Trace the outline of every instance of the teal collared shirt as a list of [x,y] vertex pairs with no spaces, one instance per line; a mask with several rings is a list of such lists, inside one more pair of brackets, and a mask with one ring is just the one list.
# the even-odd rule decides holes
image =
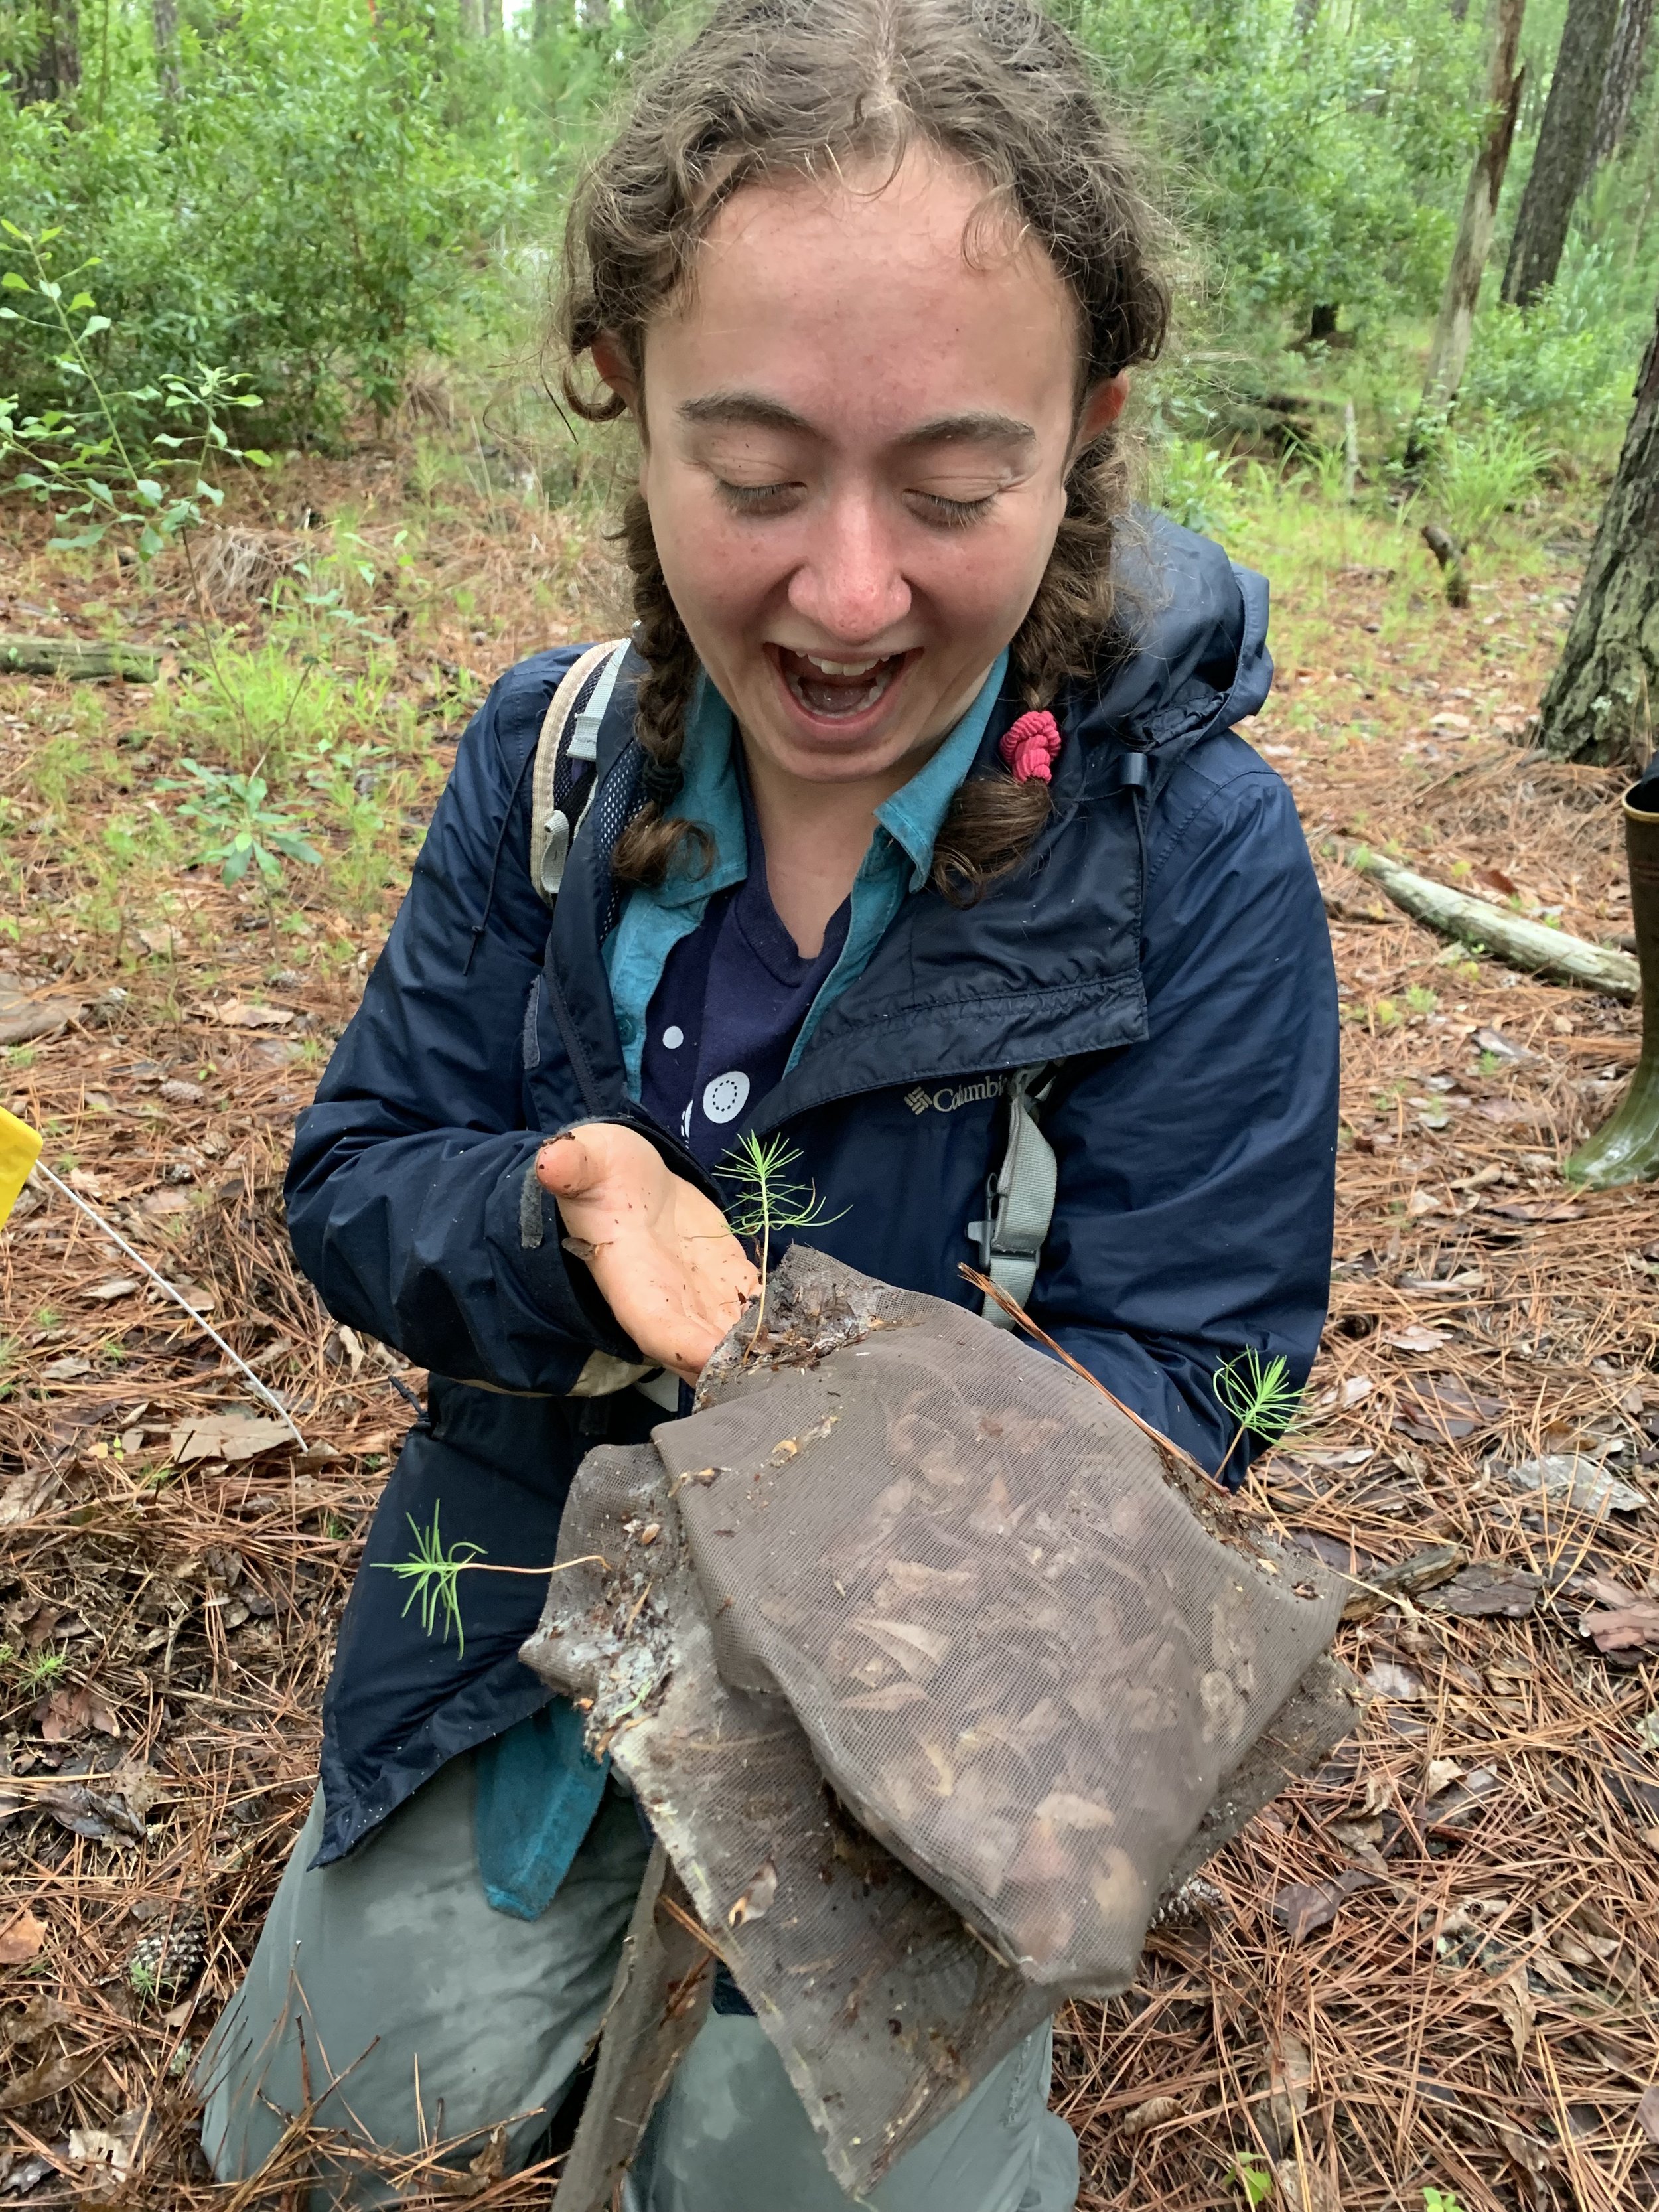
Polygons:
[[[701,824],[714,842],[714,864],[702,874],[677,871],[659,887],[635,887],[605,950],[629,1095],[640,1098],[647,1012],[674,945],[700,926],[712,898],[746,877],[748,860],[742,805],[732,756],[735,726],[730,708],[705,675],[699,681],[682,751],[683,787],[669,813]],[[844,948],[802,1022],[787,1066],[793,1068],[825,1011],[864,970],[908,894],[920,890],[927,881],[939,828],[980,748],[1007,670],[1006,651],[994,663],[971,705],[917,775],[876,810],[876,828],[852,889],[850,917]]]

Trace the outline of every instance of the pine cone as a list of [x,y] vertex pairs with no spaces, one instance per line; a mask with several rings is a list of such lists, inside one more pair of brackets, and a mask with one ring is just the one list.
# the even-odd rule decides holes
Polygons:
[[207,1952],[204,1930],[198,1916],[177,1917],[169,1926],[156,1929],[139,1938],[129,1959],[125,1972],[130,1986],[142,1996],[167,2001],[179,1995],[199,1977],[206,1962]]

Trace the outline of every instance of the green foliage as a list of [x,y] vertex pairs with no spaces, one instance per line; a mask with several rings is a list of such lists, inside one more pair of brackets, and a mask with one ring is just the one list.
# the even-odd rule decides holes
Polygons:
[[1247,2157],[1237,2160],[1230,2176],[1243,2191],[1247,2205],[1255,2212],[1255,2208],[1264,2203],[1273,2193],[1274,2184],[1272,2171],[1266,2164],[1257,2160]]
[[[372,8],[331,0],[246,0],[239,7],[180,10],[176,61],[182,95],[173,98],[132,14],[112,49],[106,83],[58,104],[0,102],[0,165],[14,218],[38,232],[59,225],[99,259],[105,327],[94,339],[107,389],[137,396],[185,360],[236,361],[270,403],[276,434],[296,441],[331,437],[362,403],[382,413],[397,400],[411,362],[505,324],[510,286],[501,245],[524,234],[582,144],[584,118],[607,94],[624,45],[601,9],[543,41],[533,71],[519,45],[464,46],[457,9],[436,0],[387,0]],[[0,332],[0,386],[36,414],[52,402],[55,349],[21,325]],[[144,412],[136,396],[124,410],[124,423]],[[550,91],[560,92],[556,136]]]
[[1653,271],[1607,245],[1571,240],[1557,281],[1524,313],[1492,297],[1477,317],[1471,354],[1460,394],[1460,411],[1481,413],[1548,429],[1553,436],[1605,422],[1622,422],[1630,404],[1632,371],[1653,320]]
[[1255,1348],[1248,1346],[1241,1353],[1222,1363],[1212,1381],[1216,1399],[1236,1423],[1235,1433],[1217,1470],[1218,1479],[1247,1433],[1269,1449],[1283,1439],[1297,1417],[1302,1393],[1291,1382],[1287,1359],[1279,1354],[1265,1360]]
[[826,1216],[814,1188],[794,1182],[788,1172],[801,1160],[800,1152],[779,1134],[761,1140],[751,1131],[744,1135],[715,1169],[716,1175],[733,1184],[734,1196],[726,1210],[733,1233],[768,1240],[774,1232],[811,1227],[842,1216]]
[[1261,310],[1287,315],[1304,331],[1314,306],[1342,307],[1345,323],[1434,306],[1480,121],[1480,10],[1460,22],[1441,0],[1365,0],[1312,11],[1283,0],[1074,0],[1066,11],[1130,108],[1146,116],[1145,137],[1164,148],[1189,222],[1209,251],[1212,292],[1221,319],[1262,350]]
[[1424,2212],[1463,2212],[1461,2202],[1455,2192],[1430,2185],[1423,2190]]
[[317,866],[322,858],[288,814],[268,802],[269,786],[257,768],[245,775],[207,767],[189,757],[181,763],[194,782],[164,777],[156,788],[192,793],[178,808],[179,816],[197,824],[201,838],[197,863],[220,865],[222,882],[231,885],[240,880],[252,864],[268,886],[282,882],[283,859]]
[[1503,515],[1517,507],[1534,489],[1553,455],[1533,441],[1516,423],[1495,417],[1463,429],[1455,426],[1440,439],[1429,474],[1428,489],[1435,509],[1443,515],[1455,537],[1467,544],[1486,541]]
[[1241,501],[1228,473],[1228,463],[1218,449],[1206,447],[1201,441],[1176,436],[1155,447],[1152,502],[1180,525],[1226,541],[1241,520]]
[[409,1583],[409,1595],[404,1609],[404,1617],[418,1602],[423,1632],[430,1636],[441,1619],[443,1641],[453,1626],[458,1639],[458,1657],[465,1655],[464,1629],[458,1601],[458,1573],[483,1556],[483,1547],[465,1542],[446,1551],[440,1531],[440,1507],[435,1502],[430,1528],[423,1529],[410,1516],[416,1551],[411,1559],[393,1562],[381,1561],[374,1564]]
[[[270,457],[259,449],[233,446],[221,418],[228,408],[260,406],[258,396],[237,390],[246,377],[202,365],[189,378],[169,369],[156,385],[136,390],[109,390],[100,381],[88,349],[112,325],[85,289],[64,295],[96,261],[84,260],[61,276],[53,273],[52,249],[60,230],[50,228],[37,237],[0,217],[4,247],[27,264],[28,276],[14,265],[0,271],[0,289],[32,307],[0,306],[0,319],[31,333],[51,356],[64,404],[19,416],[16,397],[0,396],[0,468],[19,463],[10,487],[54,509],[61,532],[51,542],[54,550],[89,550],[114,526],[128,532],[146,562],[204,519],[204,503],[216,507],[224,495],[204,474],[214,463],[232,460],[268,467]],[[142,441],[133,430],[124,438],[120,418],[136,410],[155,422],[173,422],[177,430],[152,428]],[[64,536],[62,525],[77,521],[83,526]],[[167,472],[184,472],[168,490]]]

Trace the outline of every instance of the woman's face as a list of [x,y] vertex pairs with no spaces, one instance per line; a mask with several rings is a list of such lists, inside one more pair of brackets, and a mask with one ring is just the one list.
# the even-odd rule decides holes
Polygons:
[[1123,380],[1098,387],[1076,418],[1076,311],[1044,252],[971,222],[985,190],[963,167],[917,154],[882,188],[811,182],[744,189],[718,216],[686,295],[648,328],[640,392],[613,346],[595,347],[596,365],[634,404],[646,433],[640,479],[668,586],[701,659],[735,714],[749,744],[781,771],[815,782],[907,780],[963,711],[1031,604],[1064,512],[1064,476],[1073,451],[1118,412]]

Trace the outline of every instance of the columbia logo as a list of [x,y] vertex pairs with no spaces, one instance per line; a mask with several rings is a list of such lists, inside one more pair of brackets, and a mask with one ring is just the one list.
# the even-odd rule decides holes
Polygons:
[[965,1085],[946,1086],[932,1091],[919,1085],[905,1094],[904,1102],[917,1116],[932,1109],[948,1114],[966,1104],[994,1099],[1002,1095],[1005,1085],[1001,1077],[989,1077]]

